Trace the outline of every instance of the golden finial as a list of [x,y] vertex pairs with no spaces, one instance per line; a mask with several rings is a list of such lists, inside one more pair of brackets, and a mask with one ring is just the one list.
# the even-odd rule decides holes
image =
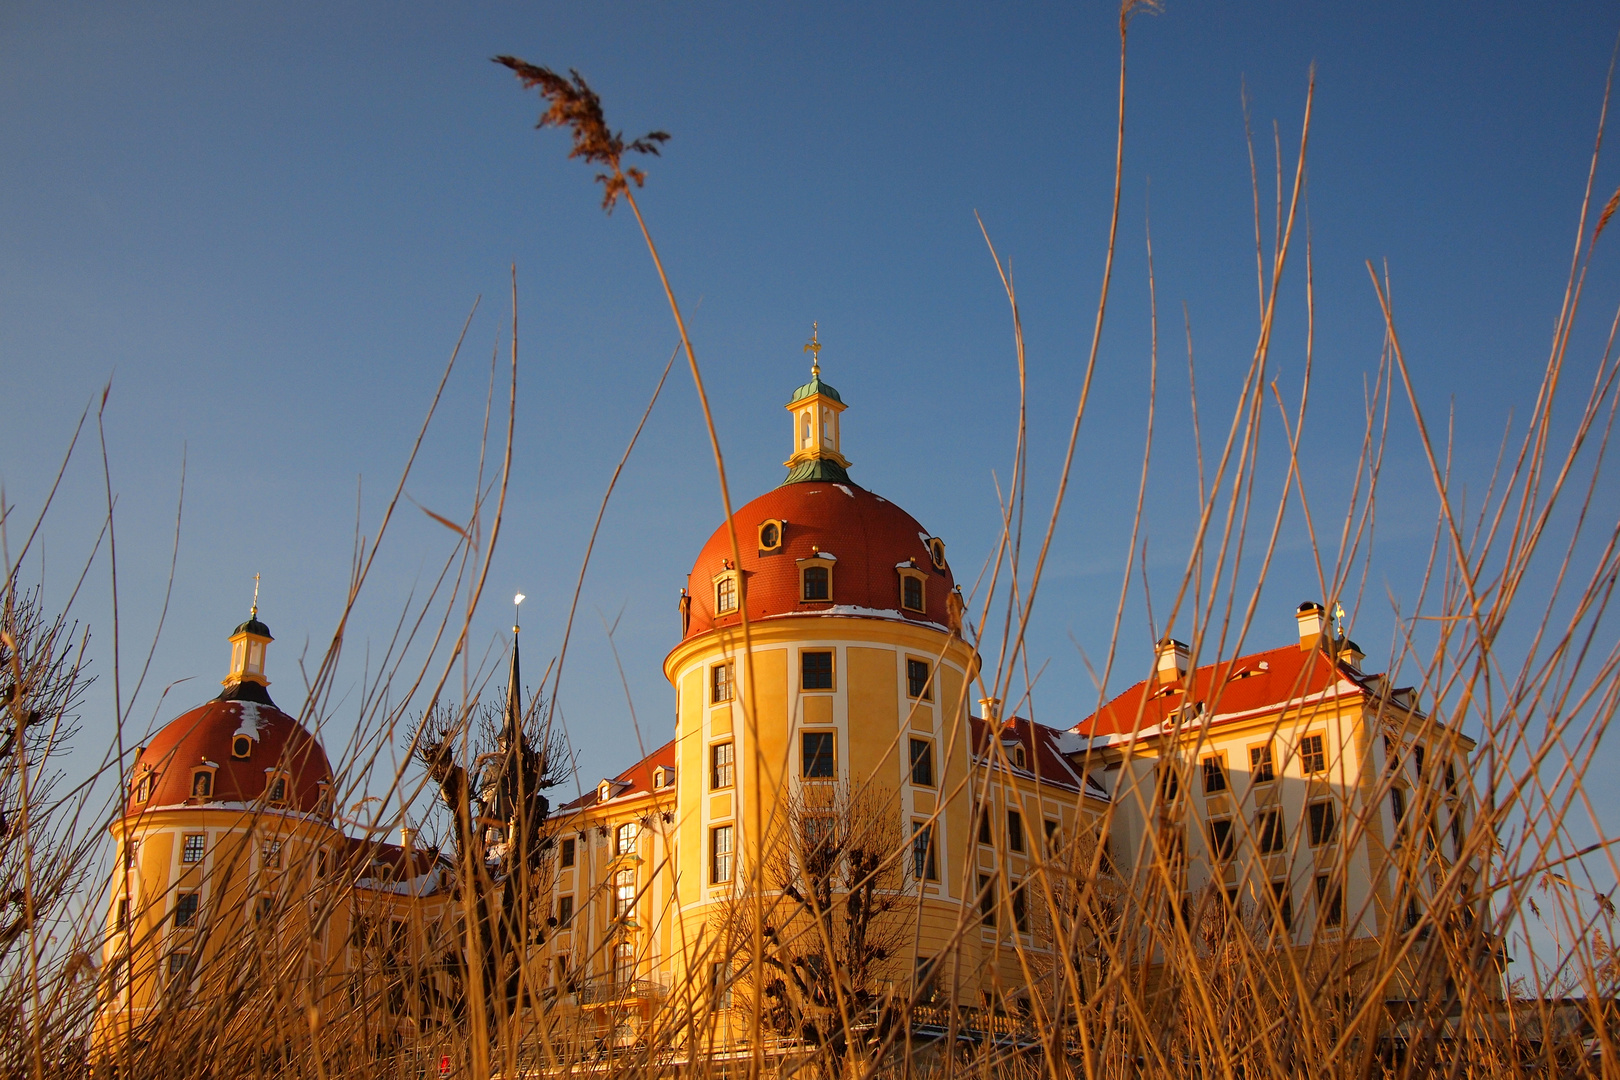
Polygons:
[[818,322],[813,322],[812,336],[809,342],[803,347],[804,351],[812,354],[812,377],[819,378],[819,353],[822,346],[818,339]]
[[255,573],[255,584],[252,604],[250,611],[250,617],[256,620],[258,611],[257,604],[260,581],[260,573]]

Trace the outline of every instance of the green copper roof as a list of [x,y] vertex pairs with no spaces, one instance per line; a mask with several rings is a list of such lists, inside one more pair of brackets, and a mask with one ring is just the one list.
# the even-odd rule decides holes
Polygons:
[[820,458],[803,462],[791,469],[782,485],[811,481],[847,483],[851,482],[847,472],[844,467],[829,459]]
[[818,375],[814,375],[811,381],[799,387],[792,395],[789,404],[817,394],[823,394],[842,404],[841,395],[829,384],[822,381]]

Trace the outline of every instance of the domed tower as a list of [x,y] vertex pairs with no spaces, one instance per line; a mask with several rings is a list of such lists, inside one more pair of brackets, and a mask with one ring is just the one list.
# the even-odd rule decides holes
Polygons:
[[[677,843],[685,942],[703,941],[697,928],[718,918],[732,898],[755,887],[760,866],[786,849],[785,824],[819,799],[830,806],[858,791],[878,792],[903,846],[906,889],[923,900],[925,929],[916,960],[933,955],[932,926],[954,926],[969,848],[969,687],[979,660],[961,633],[962,603],[942,541],[898,505],[854,483],[841,448],[840,415],[847,405],[814,364],[811,380],[796,390],[786,406],[792,419],[793,450],[784,483],[738,509],[732,519],[739,552],[723,522],[699,552],[681,599],[682,641],[665,657],[664,672],[677,692]],[[910,976],[911,960],[894,957],[895,975]]]
[[334,826],[331,802],[332,770],[320,742],[269,697],[265,660],[273,636],[258,616],[256,602],[249,618],[230,633],[230,667],[218,696],[170,721],[137,754],[128,781],[124,812],[109,828],[116,845],[104,950],[109,976],[95,1040],[103,1054],[111,1053],[128,1034],[142,1040],[144,1026],[158,1015],[203,999],[206,981],[239,965],[214,962],[224,950],[250,948],[262,957],[274,946],[308,947],[307,923],[310,891],[345,854],[345,836]]

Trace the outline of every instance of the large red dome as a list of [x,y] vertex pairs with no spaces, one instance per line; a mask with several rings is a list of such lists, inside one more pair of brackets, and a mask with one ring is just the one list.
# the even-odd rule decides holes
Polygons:
[[[748,614],[751,621],[786,615],[862,616],[895,619],[947,627],[949,598],[956,586],[948,565],[936,565],[928,542],[932,535],[899,506],[854,484],[810,481],[785,484],[751,501],[734,513]],[[724,524],[707,540],[694,565],[690,579],[691,605],[686,637],[741,622],[737,612],[716,617],[714,579],[729,568],[733,548]],[[832,556],[830,600],[810,603],[801,599],[800,561],[816,555]],[[925,593],[922,612],[907,609],[902,602],[901,563],[921,571]],[[761,550],[760,526],[768,521],[784,522],[779,550]]]
[[[277,708],[257,687],[261,700],[212,700],[177,717],[163,728],[140,753],[130,778],[131,789],[127,809],[132,814],[159,807],[228,803],[269,805],[269,782],[278,770],[287,776],[284,808],[313,813],[321,809],[321,783],[331,784],[331,766],[319,742],[296,719]],[[195,769],[214,766],[208,798],[192,797]],[[150,773],[150,789],[142,781]],[[239,736],[247,740],[236,746]]]

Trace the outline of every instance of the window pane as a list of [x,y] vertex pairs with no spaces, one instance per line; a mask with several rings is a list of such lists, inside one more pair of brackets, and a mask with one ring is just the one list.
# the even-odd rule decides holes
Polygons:
[[915,698],[929,698],[929,682],[930,668],[927,662],[918,660],[908,659],[907,666],[908,695]]
[[1203,773],[1203,785],[1205,793],[1213,793],[1227,790],[1227,783],[1224,760],[1217,756],[1204,758],[1202,763]]
[[805,732],[802,737],[802,775],[806,778],[834,778],[836,774],[835,747],[835,734],[831,732]]
[[1233,855],[1234,845],[1234,839],[1232,829],[1232,822],[1228,819],[1213,819],[1208,824],[1211,851],[1214,857],[1221,860],[1229,859]]
[[808,601],[823,601],[829,599],[829,569],[823,566],[810,566],[803,569],[803,600]]
[[982,923],[993,928],[996,924],[996,898],[994,886],[994,878],[980,873],[978,877],[979,903],[979,910]]
[[910,763],[912,784],[929,787],[934,786],[933,769],[933,746],[932,741],[912,738],[910,742]]
[[1271,747],[1269,743],[1263,746],[1250,747],[1251,780],[1255,783],[1271,782],[1274,778]]
[[571,924],[574,912],[574,896],[561,896],[558,902],[558,914],[557,919],[559,928],[568,928]]
[[1319,773],[1325,771],[1326,767],[1323,739],[1322,735],[1311,735],[1304,738],[1301,743],[1301,760],[1303,772],[1307,774]]
[[912,842],[913,872],[917,880],[924,881],[934,880],[938,878],[932,841],[932,824],[927,822],[914,823],[914,829]]
[[833,689],[833,654],[829,651],[806,651],[801,654],[801,688],[806,690]]
[[572,838],[562,840],[561,847],[561,866],[566,867],[570,867],[575,865],[575,840]]
[[1318,846],[1332,842],[1336,838],[1337,820],[1336,809],[1333,803],[1329,801],[1312,802],[1308,807],[1308,813],[1311,845]]
[[719,580],[716,584],[716,614],[722,614],[732,612],[737,609],[737,587],[735,578],[728,576]]
[[205,836],[201,834],[189,834],[184,837],[182,859],[183,863],[197,863],[202,861],[204,852]]
[[197,893],[181,893],[177,899],[174,921],[175,927],[192,927],[196,925],[199,898]]
[[714,828],[711,832],[711,882],[716,883],[723,883],[731,880],[733,872],[733,826],[726,825]]
[[1264,854],[1271,854],[1281,852],[1285,844],[1285,836],[1281,811],[1264,811],[1259,816],[1260,851]]
[[627,823],[618,827],[616,834],[616,841],[615,854],[620,855],[631,854],[635,852],[637,827],[634,823]]
[[734,743],[727,742],[713,746],[711,750],[711,788],[716,789],[730,788],[734,782]]
[[1008,843],[1009,849],[1015,852],[1021,852],[1025,850],[1024,836],[1021,815],[1018,811],[1010,810],[1007,813]]
[[910,609],[920,611],[924,608],[923,598],[924,594],[922,581],[915,577],[907,576],[902,579],[903,595],[902,600],[903,606]]
[[711,670],[711,703],[720,703],[732,700],[734,695],[733,686],[733,676],[734,668],[732,663],[728,662],[714,666]]

